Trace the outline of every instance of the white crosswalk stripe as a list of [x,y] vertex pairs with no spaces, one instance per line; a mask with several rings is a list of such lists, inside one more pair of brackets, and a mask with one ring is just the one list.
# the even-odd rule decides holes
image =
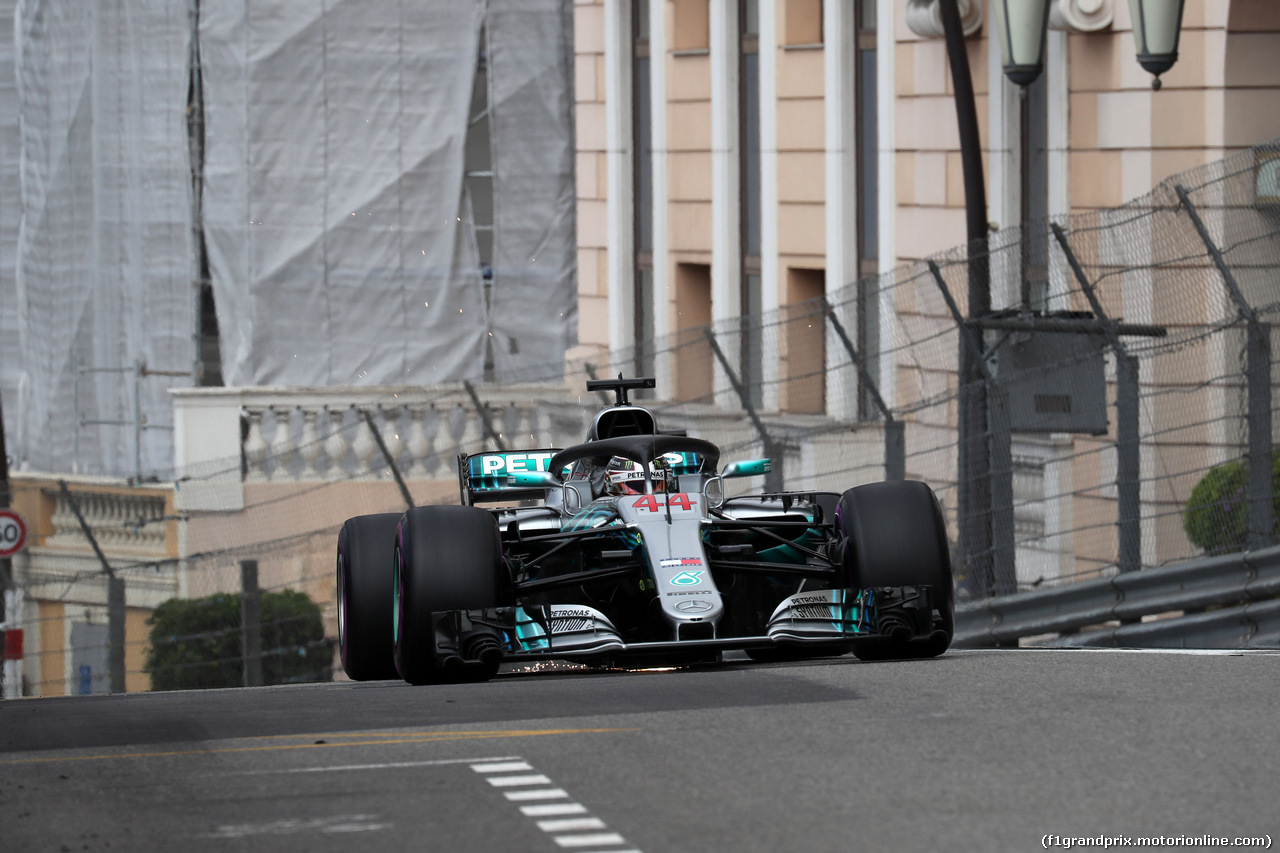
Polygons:
[[472,763],[470,767],[494,788],[529,788],[525,790],[503,791],[504,797],[510,802],[533,802],[519,808],[525,817],[536,818],[538,828],[549,835],[559,847],[578,853],[642,853],[638,848],[621,849],[628,843],[621,834],[608,831],[604,821],[588,814],[586,806],[575,802],[537,802],[551,800],[569,800],[569,794],[563,789],[553,787],[550,777],[535,771],[531,764],[519,758],[513,757],[509,759]]
[[574,803],[554,804],[521,806],[521,811],[526,817],[539,817],[576,814],[586,814],[586,808],[582,804]]
[[550,788],[552,789],[539,789],[524,791],[505,792],[506,799],[510,801],[522,801],[567,798],[568,794],[562,789]]

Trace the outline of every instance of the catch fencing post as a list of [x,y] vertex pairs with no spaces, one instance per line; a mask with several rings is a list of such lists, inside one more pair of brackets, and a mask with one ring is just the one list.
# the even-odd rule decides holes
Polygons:
[[1009,594],[1016,591],[1016,547],[1012,498],[1012,465],[1007,398],[987,366],[982,331],[976,320],[963,317],[935,261],[929,259],[928,267],[957,326],[960,337],[962,363],[971,364],[978,378],[971,382],[961,377],[960,400],[960,457],[966,461],[958,469],[958,489],[964,496],[959,502],[961,555],[978,581],[984,596]]
[[1245,298],[1221,251],[1212,238],[1185,188],[1180,183],[1175,190],[1236,306],[1247,327],[1246,368],[1248,423],[1248,516],[1247,547],[1252,550],[1271,545],[1275,523],[1272,490],[1272,420],[1270,326],[1260,321],[1255,311]]
[[73,494],[69,489],[65,480],[58,480],[60,493],[73,513],[82,531],[88,540],[108,579],[108,640],[110,687],[111,693],[122,693],[126,691],[125,674],[125,583],[123,578],[118,578],[102,550],[92,529],[85,519]]
[[243,684],[247,687],[263,686],[260,602],[260,595],[258,581],[258,564],[256,560],[243,560],[240,564],[241,569],[242,589],[241,599],[243,666]]
[[705,334],[715,356],[724,370],[734,390],[743,406],[761,441],[765,457],[771,459],[773,464],[770,470],[765,476],[765,492],[781,492],[784,488],[785,445],[774,440],[769,434],[751,402],[749,394],[731,366],[712,330],[707,328]]
[[1118,537],[1117,565],[1120,573],[1141,569],[1141,501],[1140,484],[1139,363],[1137,358],[1130,355],[1120,337],[1120,326],[1110,322],[1092,284],[1088,279],[1063,230],[1056,222],[1049,225],[1096,317],[1100,321],[1116,360],[1117,463]]
[[842,345],[851,359],[872,400],[884,419],[884,454],[885,480],[896,481],[905,479],[905,426],[902,421],[896,420],[883,398],[877,384],[870,375],[863,358],[857,351],[829,302],[824,295],[822,302],[824,311]]
[[125,579],[113,576],[108,578],[108,609],[109,667],[110,689],[113,694],[126,692],[125,639],[126,592]]

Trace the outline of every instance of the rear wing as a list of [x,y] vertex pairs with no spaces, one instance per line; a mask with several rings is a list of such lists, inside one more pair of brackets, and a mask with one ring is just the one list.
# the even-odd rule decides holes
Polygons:
[[462,503],[472,505],[478,502],[511,501],[542,498],[545,494],[545,489],[522,486],[518,487],[511,484],[511,475],[518,473],[548,471],[549,460],[558,452],[557,448],[505,451],[487,451],[471,455],[461,454],[458,458]]
[[[512,485],[512,475],[519,473],[548,471],[550,460],[560,450],[555,448],[509,451],[487,451],[471,455],[461,454],[458,458],[462,502],[467,506],[480,502],[513,501],[544,498],[546,492],[545,488],[533,488]],[[705,461],[703,455],[695,452],[670,452],[662,455],[677,476],[701,472]],[[558,475],[563,479],[568,476],[570,469],[566,468]]]

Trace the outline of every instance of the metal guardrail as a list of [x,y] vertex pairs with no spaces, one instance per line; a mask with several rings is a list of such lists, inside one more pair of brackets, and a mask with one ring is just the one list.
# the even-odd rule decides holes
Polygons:
[[[1037,645],[1072,647],[1094,646],[1172,648],[1280,648],[1280,545],[1228,555],[1201,558],[1170,566],[1126,573],[1054,589],[997,597],[957,607],[954,646],[964,648],[1015,645],[1022,638],[1056,634],[1060,636]],[[1156,617],[1173,614],[1143,623],[1143,617]]]

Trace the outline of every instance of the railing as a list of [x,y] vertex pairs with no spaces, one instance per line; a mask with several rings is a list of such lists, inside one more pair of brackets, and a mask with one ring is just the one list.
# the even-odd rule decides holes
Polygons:
[[1078,583],[1061,588],[996,597],[957,608],[956,646],[1016,645],[1022,638],[1038,637],[1037,644],[1064,647],[1097,646],[1225,648],[1280,648],[1280,551],[1280,545],[1255,551],[1197,559],[1178,564]]

